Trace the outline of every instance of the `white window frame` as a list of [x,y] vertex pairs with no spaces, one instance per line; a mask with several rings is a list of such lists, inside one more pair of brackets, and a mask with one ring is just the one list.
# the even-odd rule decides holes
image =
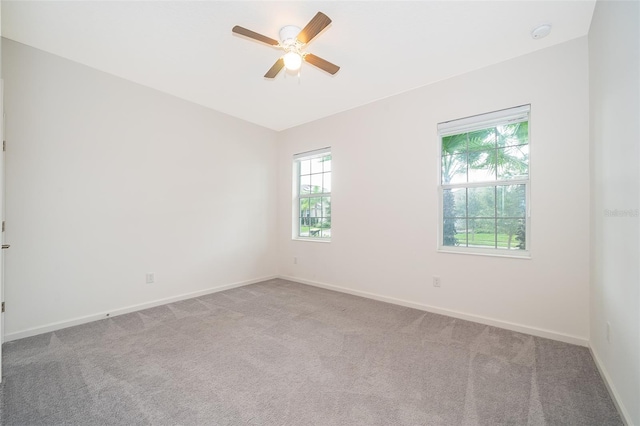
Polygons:
[[[438,124],[438,180],[439,186],[438,199],[438,234],[437,251],[445,253],[456,253],[478,255],[523,258],[531,258],[531,205],[530,200],[531,178],[531,108],[529,104],[478,115],[445,122]],[[525,215],[525,239],[526,249],[511,250],[494,248],[447,246],[443,245],[444,233],[443,194],[445,189],[488,187],[502,185],[524,185],[526,210]],[[448,136],[485,129],[497,125],[514,123],[528,121],[528,140],[529,150],[528,177],[524,179],[496,180],[458,184],[442,184],[442,138]]]
[[[331,191],[312,194],[300,194],[300,161],[309,160],[320,157],[331,155],[331,146],[319,149],[300,153],[293,155],[293,178],[292,219],[292,240],[326,243],[331,242],[331,237],[308,237],[299,235],[300,227],[300,198],[331,197]],[[333,160],[332,165],[331,173],[333,176]],[[333,229],[330,228],[332,233]]]

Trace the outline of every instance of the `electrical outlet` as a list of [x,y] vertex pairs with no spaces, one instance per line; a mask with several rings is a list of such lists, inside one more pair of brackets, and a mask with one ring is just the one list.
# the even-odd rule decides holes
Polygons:
[[610,339],[610,323],[608,322],[606,322],[606,339],[609,344],[611,340]]
[[293,258],[293,263],[296,264],[298,263],[298,258],[296,257]]
[[146,276],[146,283],[149,284],[153,283],[155,282],[155,278],[154,273],[147,273]]
[[433,286],[436,287],[441,287],[441,281],[440,277],[436,276],[433,276]]

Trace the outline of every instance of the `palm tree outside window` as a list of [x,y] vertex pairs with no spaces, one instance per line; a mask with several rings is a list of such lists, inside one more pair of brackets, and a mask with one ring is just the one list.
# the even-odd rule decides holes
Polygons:
[[442,251],[525,256],[529,255],[529,163],[529,124],[530,106],[527,105],[438,124],[441,145],[440,216],[438,249]]

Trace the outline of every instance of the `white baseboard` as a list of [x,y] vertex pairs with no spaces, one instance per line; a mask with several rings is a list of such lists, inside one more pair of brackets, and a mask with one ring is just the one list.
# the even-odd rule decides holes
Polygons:
[[565,342],[582,346],[588,346],[588,340],[583,338],[523,325],[436,307],[428,305],[376,294],[294,277],[281,275],[274,275],[225,285],[134,305],[109,311],[52,323],[12,333],[5,335],[5,342],[19,339],[78,325],[170,303],[243,286],[265,281],[276,278],[280,278],[304,284],[367,298],[461,319],[537,336]]
[[589,343],[587,339],[576,336],[569,335],[552,331],[494,319],[490,318],[436,307],[368,292],[356,290],[329,284],[307,280],[295,277],[280,275],[280,278],[304,284],[336,291],[394,304],[443,315],[514,331],[577,345],[587,347]]
[[597,368],[605,384],[613,402],[617,409],[624,423],[629,426],[633,426],[630,415],[623,403],[622,404],[621,399],[607,371],[601,361],[596,352],[590,344],[589,349],[594,360]]
[[626,425],[632,426],[631,418],[620,398],[618,393],[600,359],[587,339],[547,330],[460,312],[367,292],[284,275],[274,275],[245,281],[233,283],[207,289],[134,305],[109,311],[57,322],[4,335],[6,342],[32,336],[94,321],[125,314],[221,291],[279,278],[303,284],[408,307],[501,328],[545,338],[588,347],[594,360],[598,370],[617,409]]
[[57,322],[7,334],[4,340],[6,342],[32,336],[94,321],[125,314],[150,308],[174,302],[188,299],[252,284],[277,278],[275,275],[239,282],[233,283],[198,291],[169,297],[113,310]]

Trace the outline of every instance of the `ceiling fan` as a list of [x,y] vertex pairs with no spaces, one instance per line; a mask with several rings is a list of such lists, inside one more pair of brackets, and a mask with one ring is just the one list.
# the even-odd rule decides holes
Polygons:
[[303,51],[304,47],[325,28],[331,23],[331,19],[321,12],[318,12],[302,30],[297,26],[289,25],[282,28],[279,33],[280,41],[273,39],[237,25],[233,27],[232,32],[241,35],[245,36],[284,50],[285,54],[275,62],[263,77],[269,78],[273,78],[284,68],[293,71],[299,70],[303,60],[333,75],[340,69],[340,67],[317,56]]

